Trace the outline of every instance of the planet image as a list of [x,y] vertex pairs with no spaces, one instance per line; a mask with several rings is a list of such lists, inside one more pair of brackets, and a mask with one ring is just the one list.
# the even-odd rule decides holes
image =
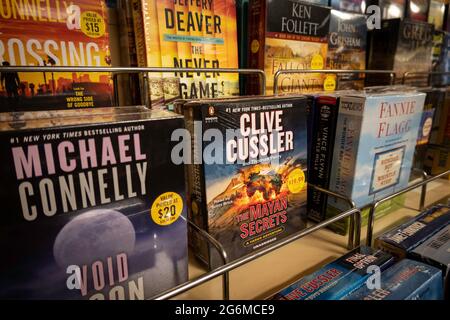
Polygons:
[[53,254],[58,266],[65,268],[70,265],[87,265],[99,260],[104,260],[108,257],[112,257],[123,252],[129,255],[133,252],[135,245],[135,230],[132,224],[128,218],[120,212],[109,209],[94,209],[86,212],[74,218],[61,229],[55,240],[53,248]]

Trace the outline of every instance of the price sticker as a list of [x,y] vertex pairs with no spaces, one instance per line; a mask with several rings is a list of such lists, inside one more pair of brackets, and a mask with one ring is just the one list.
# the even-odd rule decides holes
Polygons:
[[177,193],[173,192],[167,192],[158,196],[153,203],[150,212],[153,221],[157,224],[161,226],[168,226],[177,221],[183,210],[183,200],[181,196]]
[[301,192],[304,189],[305,185],[305,175],[304,173],[301,169],[297,168],[288,174],[287,181],[287,185],[290,192],[294,194]]
[[105,22],[102,16],[96,12],[90,11],[86,11],[81,14],[81,31],[89,37],[93,38],[97,38],[101,37],[105,34],[106,26]]
[[314,54],[311,60],[311,69],[315,70],[319,70],[323,69],[324,65],[323,58],[320,54]]
[[334,91],[336,88],[336,80],[335,76],[329,75],[325,77],[324,84],[324,90],[327,91]]

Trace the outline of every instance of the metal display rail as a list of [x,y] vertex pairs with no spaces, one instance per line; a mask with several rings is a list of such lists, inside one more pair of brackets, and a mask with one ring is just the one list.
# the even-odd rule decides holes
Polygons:
[[[422,170],[423,181],[414,184],[395,193],[378,200],[363,208],[357,208],[352,200],[344,196],[323,188],[309,184],[307,185],[327,195],[344,200],[348,204],[349,209],[333,217],[311,226],[274,243],[240,258],[229,262],[226,250],[215,238],[188,220],[188,226],[208,242],[220,255],[223,265],[204,274],[195,279],[188,281],[151,298],[158,300],[169,299],[218,277],[222,275],[223,299],[228,300],[230,296],[230,276],[229,272],[304,237],[329,226],[334,223],[344,219],[350,219],[350,227],[348,235],[348,249],[352,249],[360,245],[361,231],[361,213],[363,209],[369,208],[369,221],[366,238],[366,242],[370,245],[373,237],[374,221],[374,215],[377,207],[382,203],[416,188],[422,187],[419,209],[423,209],[426,193],[426,185],[431,182],[450,174],[450,170],[429,178]],[[209,73],[216,72],[246,74],[257,74],[261,80],[261,93],[265,96],[266,88],[266,76],[264,70],[254,69],[235,69],[169,68],[135,67],[31,67],[6,67],[0,66],[0,72],[108,72],[114,75],[121,74],[143,73],[146,80],[146,73],[182,73],[186,72]],[[391,86],[395,81],[395,72],[391,70],[278,70],[274,76],[274,95],[278,94],[278,79],[282,74],[303,73],[348,74],[389,74]],[[144,85],[144,91],[148,86]]]

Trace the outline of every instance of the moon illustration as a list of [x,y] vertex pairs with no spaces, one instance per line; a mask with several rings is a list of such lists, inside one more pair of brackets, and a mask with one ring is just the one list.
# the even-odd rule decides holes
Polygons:
[[135,244],[135,230],[132,224],[128,218],[120,212],[109,209],[96,209],[85,212],[74,218],[61,229],[55,240],[53,248],[53,252],[56,262],[60,267],[65,268],[70,265],[87,265],[97,260],[104,260],[108,257],[123,253],[130,254],[133,252]]

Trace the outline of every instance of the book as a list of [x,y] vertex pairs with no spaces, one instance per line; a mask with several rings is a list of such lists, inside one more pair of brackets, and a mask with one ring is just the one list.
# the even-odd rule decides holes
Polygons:
[[[139,65],[155,67],[190,68],[238,68],[238,55],[236,9],[234,0],[189,1],[151,0],[144,0],[140,8],[138,2],[134,13],[141,22],[136,25],[136,37],[141,38],[143,43],[138,47]],[[172,78],[179,78],[179,94],[182,99],[189,99],[212,98],[239,95],[239,78],[237,74],[221,73],[182,72],[175,73],[150,74],[150,93],[153,106],[161,106],[167,98],[163,91],[163,79]],[[171,94],[171,100],[175,99],[176,94]]]
[[[306,212],[307,190],[306,174],[307,170],[307,98],[303,96],[294,97],[262,97],[196,101],[183,105],[186,119],[186,127],[189,131],[194,142],[191,150],[192,160],[188,166],[189,216],[194,223],[211,234],[226,250],[229,262],[283,238],[306,227]],[[208,248],[204,240],[195,237],[190,239],[195,253],[199,259],[212,268],[220,266],[222,262],[214,248]]]
[[[330,20],[330,8],[297,1],[283,0],[284,1],[252,0],[249,3],[249,49],[248,67],[264,70],[267,78],[266,89],[267,94],[273,93],[274,75],[278,70],[287,69],[325,69],[328,45],[328,36]],[[325,74],[300,74],[285,74],[279,77],[279,93],[315,92],[324,90]],[[250,84],[249,93],[258,93],[260,81],[254,77]]]
[[[330,29],[328,44],[327,65],[327,69],[354,70],[365,70],[367,25],[365,15],[359,14],[342,12],[335,10],[331,10]],[[337,90],[356,89],[362,89],[364,86],[364,74],[351,74],[347,75],[338,75]]]
[[[335,145],[333,155],[329,189],[353,200],[357,207],[361,208],[381,198],[404,188],[408,185],[412,163],[425,97],[424,93],[410,91],[400,92],[366,93],[340,96],[338,119],[336,127]],[[348,209],[348,204],[342,200],[329,197],[326,216],[331,217]],[[347,231],[345,225],[335,224],[333,228],[337,232],[345,234]]]
[[[367,69],[373,69],[394,70],[397,82],[401,82],[403,77],[406,72],[429,72],[432,66],[430,57],[432,53],[433,39],[433,25],[423,22],[407,20],[392,19],[382,21],[381,25],[381,29],[374,29],[369,32],[369,46],[367,60]],[[366,74],[366,86],[389,84],[390,78],[388,74],[379,75],[373,74]],[[418,85],[427,85],[428,76],[408,76],[407,84]]]
[[406,18],[417,21],[422,21],[426,22],[427,21],[430,2],[429,0],[407,0],[406,9]]
[[272,300],[340,300],[349,295],[354,291],[364,285],[370,275],[368,271],[370,266],[376,266],[383,270],[389,267],[393,262],[392,256],[384,252],[370,248],[371,247],[362,246],[353,250],[332,262],[324,266],[315,272],[302,278],[288,287],[271,297]]
[[[81,0],[76,3],[64,6],[59,2],[46,2],[42,4],[35,2],[5,2],[1,11],[5,13],[0,16],[0,42],[1,62],[3,66],[72,66],[76,67],[97,66],[108,66],[112,63],[109,51],[109,38],[107,25],[106,6],[104,1],[97,0],[91,1]],[[107,107],[112,105],[112,85],[109,73],[35,72],[20,73],[12,72],[2,72],[1,77],[0,103],[2,107],[0,112],[81,108]]]
[[407,259],[404,259],[381,273],[381,288],[377,289],[369,289],[365,285],[344,299],[346,300],[443,300],[442,272],[436,268],[422,263]]
[[443,228],[450,223],[450,206],[437,205],[421,213],[421,214],[399,226],[392,229],[378,237],[375,243],[376,247],[391,253],[395,257],[400,259],[409,256],[412,250],[438,232]]
[[[329,187],[331,168],[331,163],[334,147],[335,133],[339,104],[339,95],[319,95],[311,97],[314,103],[311,107],[313,111],[312,127],[311,132],[312,138],[309,161],[308,172],[308,182],[319,187],[328,189]],[[317,222],[325,219],[325,214],[328,195],[325,194],[313,188],[308,188],[308,217]]]
[[171,152],[175,144],[171,139],[172,131],[183,127],[183,118],[168,111],[151,111],[140,108],[126,108],[114,107],[92,112],[97,109],[66,110],[69,114],[58,112],[35,112],[31,115],[25,112],[19,120],[0,121],[1,160],[3,164],[1,176],[7,187],[0,195],[5,212],[0,227],[0,247],[3,252],[0,279],[0,298],[5,299],[73,299],[111,300],[122,299],[148,299],[187,280],[187,231],[184,174],[184,167],[171,162]]
[[411,253],[412,258],[434,266],[441,269],[444,279],[444,291],[448,300],[450,293],[450,276],[449,278],[450,270],[450,226],[447,226],[431,237],[423,243],[414,249]]
[[445,6],[445,2],[442,0],[430,0],[429,6],[428,17],[428,23],[429,23],[433,24],[436,30],[442,30],[444,21]]

